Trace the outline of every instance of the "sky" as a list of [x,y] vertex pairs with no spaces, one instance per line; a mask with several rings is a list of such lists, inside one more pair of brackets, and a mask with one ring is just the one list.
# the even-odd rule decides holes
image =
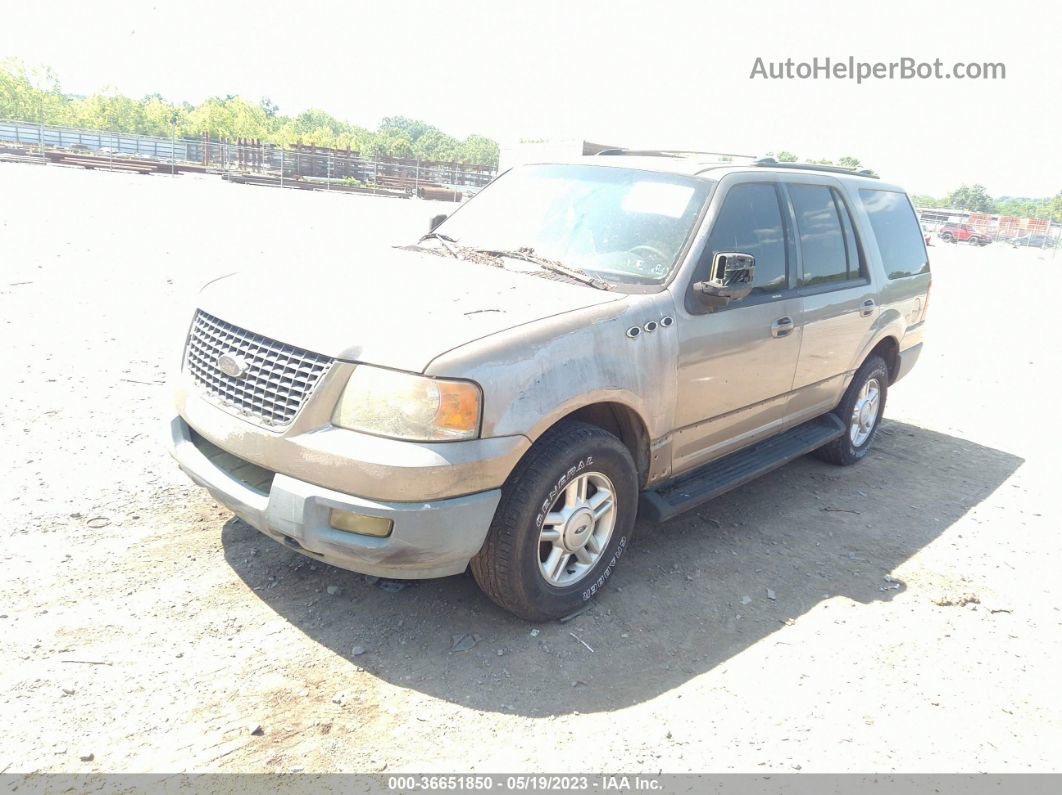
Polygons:
[[[454,135],[483,134],[505,143],[526,139],[585,139],[630,147],[677,148],[756,154],[785,150],[807,159],[852,156],[913,193],[943,194],[963,183],[982,183],[992,195],[1045,196],[1062,191],[1062,5],[1022,0],[944,4],[906,0],[790,2],[700,2],[450,1],[303,3],[94,0],[90,3],[14,3],[5,8],[0,26],[0,55],[54,68],[66,93],[87,94],[108,86],[135,97],[158,91],[169,100],[198,102],[211,95],[238,94],[255,101],[267,95],[288,115],[314,106],[371,129],[386,115],[420,118]],[[848,60],[863,61],[927,60],[1004,63],[1003,80],[766,80],[749,78],[756,61]]]

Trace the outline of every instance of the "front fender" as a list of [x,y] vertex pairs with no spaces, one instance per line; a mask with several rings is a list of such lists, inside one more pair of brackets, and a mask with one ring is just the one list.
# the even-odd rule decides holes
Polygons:
[[522,434],[534,440],[563,417],[580,408],[602,402],[622,403],[642,418],[651,440],[667,434],[672,424],[676,384],[677,337],[673,325],[627,337],[627,331],[673,315],[673,305],[669,292],[641,295],[547,319],[473,342],[432,362],[426,373],[433,375],[467,378],[478,382],[484,390],[483,437]]

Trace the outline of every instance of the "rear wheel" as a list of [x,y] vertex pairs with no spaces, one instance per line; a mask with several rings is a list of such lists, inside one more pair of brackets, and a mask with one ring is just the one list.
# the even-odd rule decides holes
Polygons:
[[565,422],[545,434],[533,447],[502,488],[502,496],[484,547],[471,562],[472,573],[483,591],[493,602],[528,621],[562,617],[575,611],[604,587],[630,542],[637,506],[638,483],[636,469],[629,451],[618,438],[600,428],[581,422]]
[[876,435],[886,402],[889,373],[884,361],[879,355],[873,355],[866,360],[856,373],[843,398],[833,413],[839,417],[846,426],[844,435],[814,452],[816,457],[837,465],[848,466],[856,463],[866,456]]

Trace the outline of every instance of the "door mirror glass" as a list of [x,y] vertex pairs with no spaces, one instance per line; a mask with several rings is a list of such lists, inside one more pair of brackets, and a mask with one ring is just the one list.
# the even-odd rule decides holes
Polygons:
[[709,296],[731,300],[742,299],[751,292],[755,275],[755,257],[750,254],[738,252],[719,252],[714,255],[707,280],[695,283],[694,290],[703,296]]

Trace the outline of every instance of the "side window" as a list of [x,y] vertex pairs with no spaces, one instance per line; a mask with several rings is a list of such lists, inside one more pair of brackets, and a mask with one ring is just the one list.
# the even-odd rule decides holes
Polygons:
[[789,184],[788,188],[794,207],[803,265],[798,282],[800,286],[812,286],[834,282],[841,282],[848,279],[848,260],[845,237],[841,224],[841,217],[831,189],[825,186]]
[[892,279],[929,272],[929,264],[921,229],[907,196],[901,192],[873,189],[860,189],[859,194],[873,230],[886,274]]
[[854,225],[845,202],[836,189],[831,189],[835,203],[838,209],[844,235],[848,267],[848,279],[862,278],[866,273],[861,249],[854,230]]
[[774,183],[756,182],[736,185],[728,191],[719,214],[716,219],[697,269],[697,279],[705,278],[715,254],[721,252],[739,252],[753,255],[756,259],[752,294],[783,289],[787,286],[785,235],[777,191]]

